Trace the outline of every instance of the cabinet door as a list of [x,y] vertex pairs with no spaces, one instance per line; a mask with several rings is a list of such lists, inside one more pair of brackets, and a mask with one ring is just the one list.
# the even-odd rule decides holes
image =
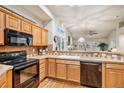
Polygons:
[[48,62],[48,76],[51,77],[56,77],[56,66],[55,59],[49,59]]
[[20,21],[21,20],[13,16],[7,15],[6,16],[6,27],[14,30],[20,31],[20,25],[21,27]]
[[5,22],[5,14],[2,12],[0,12],[0,45],[4,45],[4,34]]
[[44,60],[40,60],[40,65],[39,66],[40,70],[39,68],[40,72],[39,70],[40,75],[39,76],[41,82],[47,75],[47,60],[45,58]]
[[44,29],[42,29],[42,46],[47,46],[48,44],[48,31]]
[[31,24],[27,22],[23,21],[22,22],[22,32],[29,34],[31,34]]
[[42,35],[41,30],[40,28],[36,26],[32,26],[33,36],[33,45],[36,46],[41,46],[42,44],[41,37],[42,39],[41,33]]
[[109,87],[107,88],[111,87],[112,88],[123,87],[123,72],[120,70],[111,69],[107,69],[106,72],[106,87]]
[[68,70],[67,73],[68,71],[67,76],[68,74],[67,79],[69,80],[77,82],[80,82],[80,66],[78,65],[69,65],[67,66]]
[[57,78],[64,79],[66,79],[66,64],[57,63]]

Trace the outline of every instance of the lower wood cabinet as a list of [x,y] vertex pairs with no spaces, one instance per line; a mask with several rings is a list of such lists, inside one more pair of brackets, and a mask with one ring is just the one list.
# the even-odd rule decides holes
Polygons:
[[119,87],[122,88],[124,87],[123,85],[123,81],[124,77],[123,74],[124,72],[123,72],[119,70],[111,69],[107,69],[106,76],[106,87],[110,87],[115,88]]
[[72,81],[80,83],[80,62],[78,61],[74,61],[66,60],[56,59],[56,65],[57,69],[56,70],[56,78],[62,79],[70,81]]
[[47,75],[47,59],[42,59],[44,60],[40,60],[40,64],[39,67],[40,65],[39,70],[40,70],[39,73],[40,73],[39,76],[39,81],[42,81]]
[[55,59],[48,59],[48,76],[51,77],[56,77],[56,63]]
[[7,72],[3,73],[0,77],[0,88],[12,88],[12,70],[8,70]]
[[114,64],[107,64],[106,67],[106,78],[105,79],[106,87],[111,88],[124,88],[124,65],[120,64],[122,65]]
[[57,72],[56,70],[57,74],[56,77],[62,79],[66,79],[66,64],[57,63]]
[[68,65],[67,68],[67,80],[78,82],[80,82],[80,65]]
[[5,14],[4,13],[0,11],[0,45],[4,45],[4,33],[5,23],[4,18],[5,20]]

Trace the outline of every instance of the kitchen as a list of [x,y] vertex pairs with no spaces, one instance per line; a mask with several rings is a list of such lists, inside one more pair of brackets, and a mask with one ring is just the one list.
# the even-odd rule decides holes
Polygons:
[[124,86],[124,47],[123,43],[124,39],[124,19],[123,14],[124,10],[124,6],[110,5],[103,6],[101,5],[88,5],[84,6],[78,5],[73,6],[65,5],[6,5],[2,5],[0,8],[0,88],[123,88]]

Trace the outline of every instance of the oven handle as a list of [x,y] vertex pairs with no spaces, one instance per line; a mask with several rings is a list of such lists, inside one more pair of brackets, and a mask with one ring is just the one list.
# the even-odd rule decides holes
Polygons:
[[38,62],[33,62],[29,64],[25,64],[21,66],[17,67],[14,68],[14,71],[24,69],[25,68],[36,64],[37,66]]

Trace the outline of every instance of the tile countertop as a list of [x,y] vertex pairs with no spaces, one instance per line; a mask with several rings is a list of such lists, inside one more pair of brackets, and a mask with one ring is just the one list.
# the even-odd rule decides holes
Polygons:
[[40,59],[51,58],[62,59],[71,60],[82,61],[91,62],[95,62],[108,63],[122,64],[124,64],[124,60],[111,59],[101,58],[85,57],[75,56],[59,55],[37,55],[39,56],[27,57],[29,58]]
[[5,73],[9,70],[13,69],[13,66],[11,66],[0,64],[0,76]]

